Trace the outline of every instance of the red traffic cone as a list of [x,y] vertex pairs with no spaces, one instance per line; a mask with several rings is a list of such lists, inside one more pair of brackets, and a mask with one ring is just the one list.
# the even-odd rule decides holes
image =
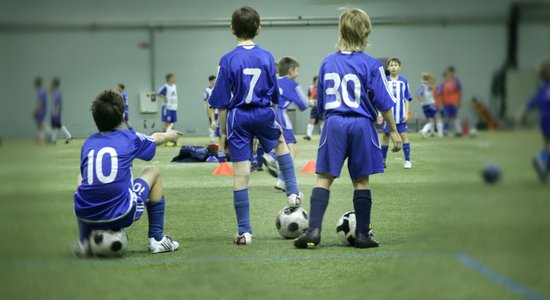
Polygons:
[[213,173],[213,175],[234,175],[234,173],[232,169],[226,162],[221,162],[223,163],[220,163],[216,170]]
[[316,165],[315,161],[311,160],[304,166],[304,167],[301,171],[301,173],[310,174],[315,174],[316,166]]

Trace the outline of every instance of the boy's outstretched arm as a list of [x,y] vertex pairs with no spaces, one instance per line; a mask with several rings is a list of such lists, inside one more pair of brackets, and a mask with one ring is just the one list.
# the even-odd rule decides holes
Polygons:
[[174,125],[172,122],[168,127],[167,126],[166,132],[161,133],[159,132],[152,134],[151,138],[152,137],[157,145],[161,145],[169,141],[172,141],[177,138],[178,135],[184,135],[181,132],[173,129]]
[[393,114],[391,109],[389,109],[385,111],[380,111],[381,114],[386,122],[390,132],[390,137],[392,141],[393,145],[392,152],[398,152],[402,147],[402,141],[397,129],[394,118],[393,119]]

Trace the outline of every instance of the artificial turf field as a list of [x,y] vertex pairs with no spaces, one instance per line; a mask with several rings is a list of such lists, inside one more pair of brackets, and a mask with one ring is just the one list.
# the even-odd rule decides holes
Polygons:
[[[325,216],[321,247],[313,250],[295,250],[291,241],[279,237],[274,225],[275,215],[286,203],[285,196],[273,188],[275,181],[267,172],[252,172],[250,183],[251,217],[254,234],[253,245],[237,247],[232,242],[236,224],[232,203],[231,176],[211,176],[216,166],[212,163],[170,163],[178,148],[159,147],[154,161],[134,163],[134,174],[150,162],[161,169],[167,202],[165,231],[181,243],[178,252],[152,255],[147,253],[147,215],[127,230],[130,238],[129,249],[122,259],[75,259],[71,253],[72,242],[78,237],[72,207],[82,138],[68,145],[36,146],[29,142],[5,140],[0,147],[0,237],[0,299],[327,299],[550,299],[550,184],[541,185],[532,169],[531,158],[540,148],[541,139],[538,131],[480,133],[477,138],[422,139],[411,132],[412,169],[404,171],[402,153],[389,153],[387,173],[372,176],[370,182],[373,195],[373,222],[375,237],[382,243],[379,248],[361,250],[342,246],[335,232],[336,221],[346,211],[353,210],[351,185],[346,168],[333,186],[330,203]],[[309,211],[309,197],[316,175],[298,173],[307,162],[315,159],[318,135],[310,143],[298,136],[296,167],[300,189],[306,194],[305,208]],[[480,167],[489,162],[499,163],[503,171],[501,181],[494,185],[485,184],[480,177]],[[182,144],[206,145],[207,137],[184,137],[179,140]]]

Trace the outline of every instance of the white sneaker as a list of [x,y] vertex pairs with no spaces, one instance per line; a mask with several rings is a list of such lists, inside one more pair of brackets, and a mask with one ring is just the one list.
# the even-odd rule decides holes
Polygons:
[[274,187],[274,188],[283,192],[287,191],[286,190],[286,185],[284,181],[280,179],[278,179]]
[[234,237],[233,242],[237,245],[251,245],[252,243],[252,234],[248,232],[246,232],[241,235],[240,235],[237,233]]
[[88,257],[92,256],[92,255],[88,240],[83,241],[82,243],[79,239],[74,243],[73,248],[73,253],[76,257],[81,258]]
[[304,198],[304,194],[300,192],[299,195],[293,194],[289,195],[288,198],[288,205],[291,207],[297,207],[301,206],[301,203]]
[[179,249],[179,243],[171,238],[170,236],[165,236],[159,241],[157,241],[153,238],[149,238],[149,252],[153,254],[158,253],[167,252],[171,252],[175,251]]
[[403,167],[405,169],[411,169],[412,167],[412,163],[409,161],[405,161]]
[[262,157],[263,162],[267,168],[269,173],[274,177],[277,178],[279,174],[279,166],[277,160],[267,153],[264,153]]

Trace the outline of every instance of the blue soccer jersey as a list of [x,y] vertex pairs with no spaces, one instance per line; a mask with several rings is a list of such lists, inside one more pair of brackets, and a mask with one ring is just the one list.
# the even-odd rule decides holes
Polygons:
[[256,45],[239,45],[233,50],[222,57],[219,64],[216,83],[208,100],[211,107],[221,109],[231,109],[237,107],[266,107],[279,103],[279,93],[276,75],[276,70],[274,58],[270,52]]
[[387,84],[391,94],[396,100],[396,105],[392,108],[394,119],[396,124],[405,123],[404,119],[405,117],[406,104],[405,101],[411,101],[412,99],[410,92],[409,84],[407,80],[403,77],[399,76],[396,80],[392,80],[389,75],[387,78]]
[[389,91],[383,66],[375,59],[361,52],[337,52],[324,59],[319,72],[319,78],[317,92],[317,107],[318,113],[323,114],[327,118],[331,115],[344,115],[363,116],[374,122],[377,117],[378,110],[384,111],[394,107],[396,100]]
[[154,157],[156,150],[156,144],[151,137],[129,130],[116,130],[108,133],[97,133],[90,136],[84,143],[81,150],[81,156],[80,171],[83,179],[74,196],[74,207],[76,216],[80,219],[87,222],[107,222],[119,219],[128,214],[132,207],[132,198],[136,196],[132,190],[132,175],[131,171],[132,161],[136,158],[144,160],[150,160]]
[[[62,103],[62,96],[61,91],[58,87],[53,93],[53,101],[52,105],[53,109],[51,114],[52,124],[61,124]],[[54,112],[58,109],[59,109],[58,114],[54,116]]]
[[529,109],[537,108],[539,110],[540,120],[540,125],[545,139],[550,139],[550,82],[546,82],[538,88],[536,92],[529,101],[527,105]]
[[285,129],[292,129],[292,125],[287,114],[287,110],[292,103],[295,103],[302,112],[308,107],[308,101],[303,93],[299,84],[293,80],[287,77],[278,77],[279,93],[279,103],[277,111],[276,119],[279,124]]
[[40,111],[37,111],[34,117],[36,121],[41,122],[43,121],[46,115],[47,107],[47,90],[41,87],[38,91],[36,97],[37,106],[40,105]]

